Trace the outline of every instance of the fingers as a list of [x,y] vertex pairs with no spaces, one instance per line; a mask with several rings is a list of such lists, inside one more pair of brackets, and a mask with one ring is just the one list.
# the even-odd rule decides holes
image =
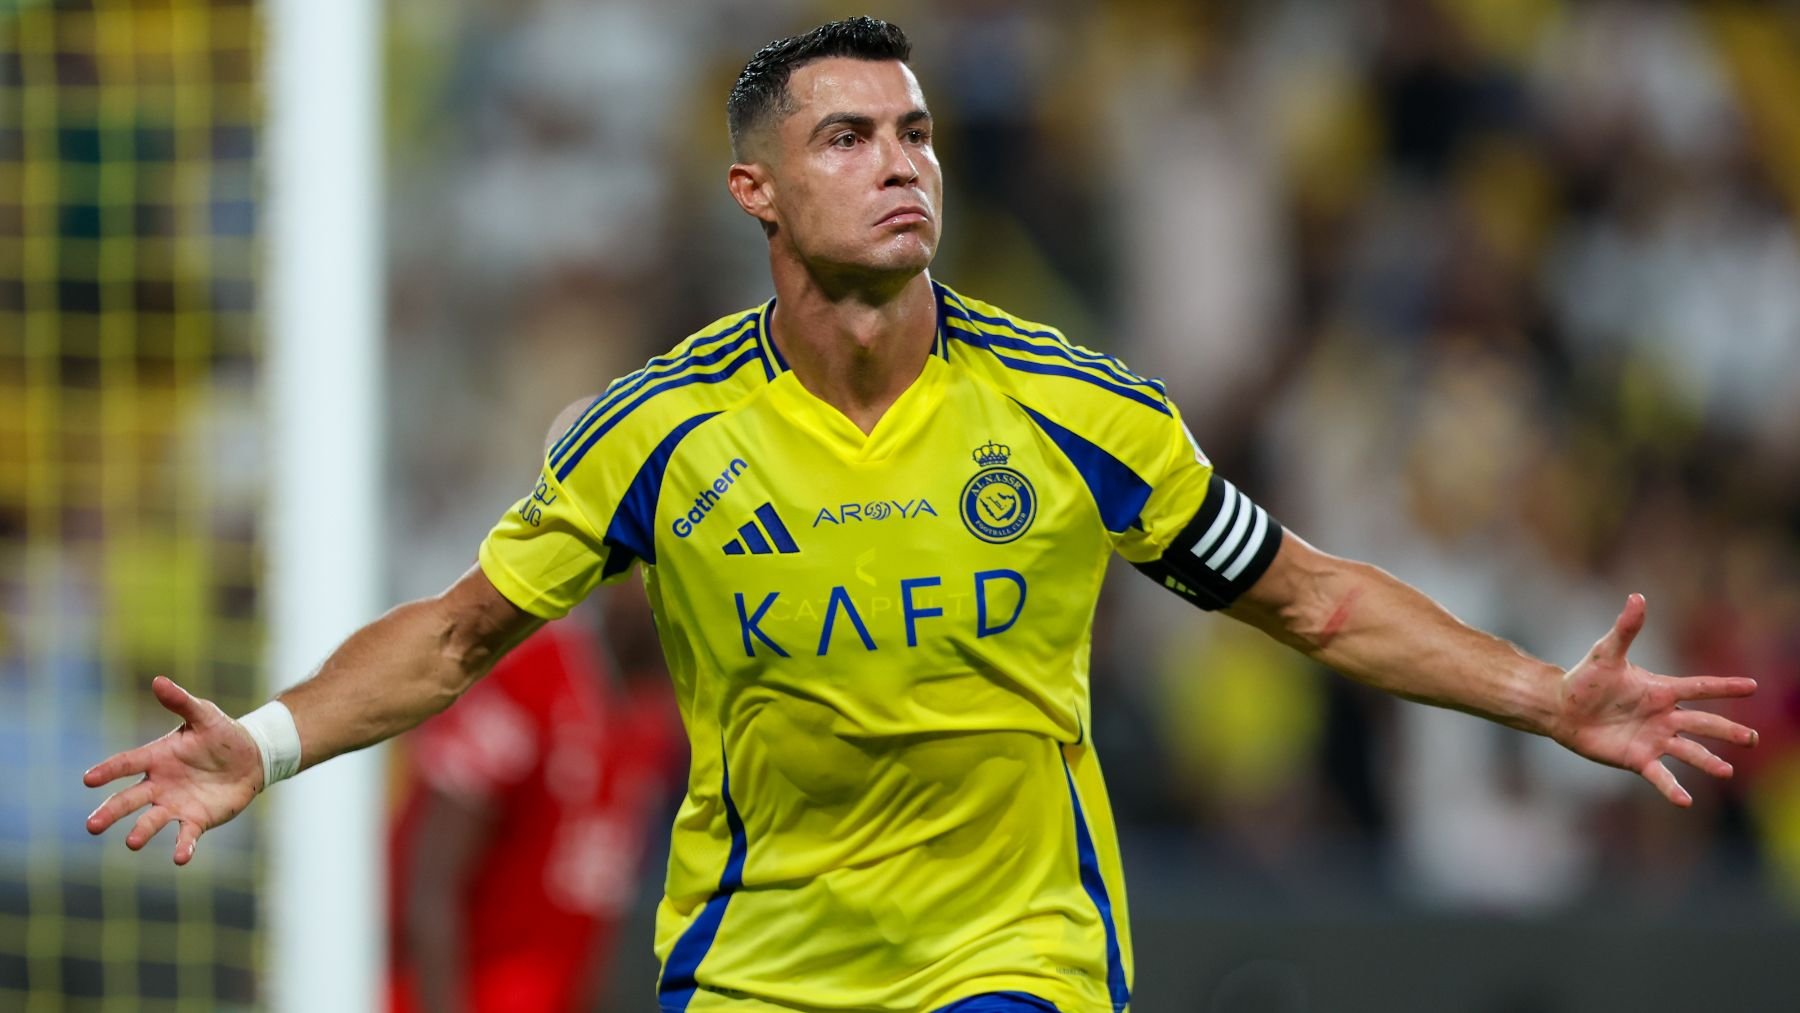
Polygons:
[[156,805],[140,816],[126,839],[126,846],[135,851],[141,849],[174,818],[173,812],[164,806]]
[[1673,680],[1677,701],[1745,697],[1753,694],[1758,686],[1754,679],[1738,677],[1688,677]]
[[195,697],[166,677],[160,676],[153,679],[152,690],[158,701],[168,710],[180,717],[191,726],[202,727],[208,724],[218,711],[200,698]]
[[120,819],[154,800],[155,786],[146,780],[113,795],[104,802],[87,818],[86,825],[88,832],[96,835],[102,833]]
[[1699,743],[1679,736],[1674,736],[1665,747],[1666,754],[1682,761],[1712,776],[1720,778],[1729,778],[1733,773],[1733,767]]
[[1623,660],[1635,638],[1645,624],[1646,602],[1641,594],[1634,593],[1629,595],[1625,606],[1612,629],[1595,646],[1595,655],[1606,660]]
[[198,840],[203,832],[197,823],[189,822],[179,823],[177,840],[174,855],[174,863],[179,866],[184,866],[192,860],[196,849]]
[[122,777],[146,773],[149,758],[148,748],[143,746],[121,752],[88,769],[83,776],[83,783],[89,787],[99,787]]
[[1759,736],[1755,730],[1728,719],[1718,714],[1707,711],[1677,708],[1674,713],[1674,724],[1678,731],[1704,736],[1739,746],[1752,747],[1757,744]]
[[1673,774],[1658,760],[1651,760],[1638,772],[1673,804],[1679,807],[1688,807],[1692,805],[1692,797],[1679,783]]

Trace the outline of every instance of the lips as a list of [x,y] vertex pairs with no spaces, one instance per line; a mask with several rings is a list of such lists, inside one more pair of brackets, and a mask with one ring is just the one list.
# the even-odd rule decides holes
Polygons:
[[877,225],[898,224],[916,224],[928,220],[929,216],[923,207],[916,205],[905,205],[891,211],[877,222]]

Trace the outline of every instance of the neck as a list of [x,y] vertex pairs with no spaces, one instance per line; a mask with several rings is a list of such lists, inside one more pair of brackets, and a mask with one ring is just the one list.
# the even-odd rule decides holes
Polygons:
[[927,272],[904,279],[862,287],[830,285],[809,271],[774,271],[777,304],[770,335],[798,380],[810,393],[836,408],[866,435],[921,372],[931,353],[936,333],[936,299]]

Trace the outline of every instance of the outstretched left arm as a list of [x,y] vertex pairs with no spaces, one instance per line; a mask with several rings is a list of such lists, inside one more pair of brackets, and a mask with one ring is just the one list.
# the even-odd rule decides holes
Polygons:
[[1353,679],[1408,699],[1456,709],[1551,738],[1584,757],[1640,774],[1676,806],[1689,806],[1693,799],[1661,761],[1672,756],[1716,777],[1730,777],[1733,767],[1682,732],[1751,747],[1758,733],[1714,713],[1680,707],[1681,702],[1747,696],[1755,691],[1755,681],[1745,678],[1673,678],[1652,673],[1629,662],[1626,651],[1645,621],[1644,597],[1632,594],[1614,627],[1572,668],[1565,671],[1531,657],[1505,641],[1464,624],[1425,595],[1374,566],[1325,554],[1288,532],[1269,568],[1226,612]]

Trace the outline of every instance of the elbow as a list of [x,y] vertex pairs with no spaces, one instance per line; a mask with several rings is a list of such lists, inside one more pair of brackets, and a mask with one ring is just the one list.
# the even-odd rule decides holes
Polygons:
[[433,623],[434,652],[440,677],[437,681],[442,698],[438,710],[449,706],[492,668],[501,653],[490,633],[480,628],[479,623],[467,615],[459,615],[440,599],[432,602],[438,607]]
[[1352,583],[1338,591],[1321,596],[1322,600],[1314,610],[1308,614],[1299,634],[1313,650],[1322,652],[1328,649],[1350,624],[1364,589],[1360,584]]
[[1360,615],[1368,607],[1367,596],[1382,574],[1374,566],[1321,552],[1296,538],[1288,538],[1265,582],[1252,589],[1251,621],[1284,642],[1314,657],[1327,651],[1359,622]]

